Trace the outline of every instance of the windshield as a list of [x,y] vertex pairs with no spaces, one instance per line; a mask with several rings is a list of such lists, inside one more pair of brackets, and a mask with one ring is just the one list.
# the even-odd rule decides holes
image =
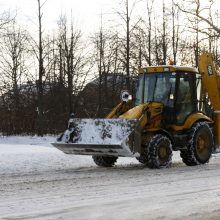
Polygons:
[[[165,105],[169,105],[171,104],[171,100],[173,96],[175,89],[175,84],[176,80],[175,73],[145,73],[139,77],[139,80],[136,95],[136,105],[138,105],[142,103],[142,101],[146,102],[153,101],[157,102],[161,102]],[[143,87],[144,85],[144,89],[143,91]]]

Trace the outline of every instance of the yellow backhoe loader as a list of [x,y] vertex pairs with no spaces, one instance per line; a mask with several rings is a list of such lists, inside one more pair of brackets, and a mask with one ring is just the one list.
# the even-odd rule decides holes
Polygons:
[[220,77],[218,73],[218,69],[213,60],[212,54],[204,53],[199,58],[199,68],[185,67],[170,65],[166,65],[143,68],[140,69],[135,100],[130,100],[128,92],[123,92],[122,97],[122,101],[109,113],[105,119],[78,119],[71,117],[68,124],[68,128],[57,140],[53,145],[65,153],[69,154],[92,155],[95,163],[100,166],[113,166],[119,157],[136,157],[141,163],[145,164],[150,168],[160,168],[170,166],[172,158],[172,152],[179,150],[181,158],[186,165],[192,166],[207,163],[213,153],[220,144]]

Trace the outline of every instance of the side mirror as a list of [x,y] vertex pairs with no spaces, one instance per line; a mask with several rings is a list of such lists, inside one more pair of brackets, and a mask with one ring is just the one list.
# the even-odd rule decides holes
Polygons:
[[131,96],[127,90],[125,90],[121,92],[121,96],[120,96],[122,101],[125,102],[129,102],[127,101],[132,100],[132,94]]

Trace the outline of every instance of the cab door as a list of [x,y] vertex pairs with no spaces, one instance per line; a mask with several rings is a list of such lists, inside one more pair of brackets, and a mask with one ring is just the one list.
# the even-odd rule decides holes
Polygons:
[[189,115],[190,115],[195,112],[197,112],[197,106],[196,87],[196,75],[192,73],[184,72],[186,73],[182,73],[178,74],[177,81],[177,87],[175,104],[176,116],[176,124],[183,124]]

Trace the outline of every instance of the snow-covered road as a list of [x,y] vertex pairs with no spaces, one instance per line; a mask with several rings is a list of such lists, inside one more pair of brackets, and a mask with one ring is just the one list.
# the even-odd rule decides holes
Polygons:
[[0,219],[74,219],[72,220],[89,219],[120,219],[148,219],[220,219],[220,154],[214,155],[208,165],[193,167],[186,167],[175,152],[173,166],[169,169],[151,170],[141,165],[134,159],[125,158],[119,160],[116,166],[112,168],[101,168],[94,165],[91,157],[65,155],[48,144],[54,140],[54,137],[39,138],[35,137],[31,138],[14,137],[10,138],[4,138],[0,137]]

